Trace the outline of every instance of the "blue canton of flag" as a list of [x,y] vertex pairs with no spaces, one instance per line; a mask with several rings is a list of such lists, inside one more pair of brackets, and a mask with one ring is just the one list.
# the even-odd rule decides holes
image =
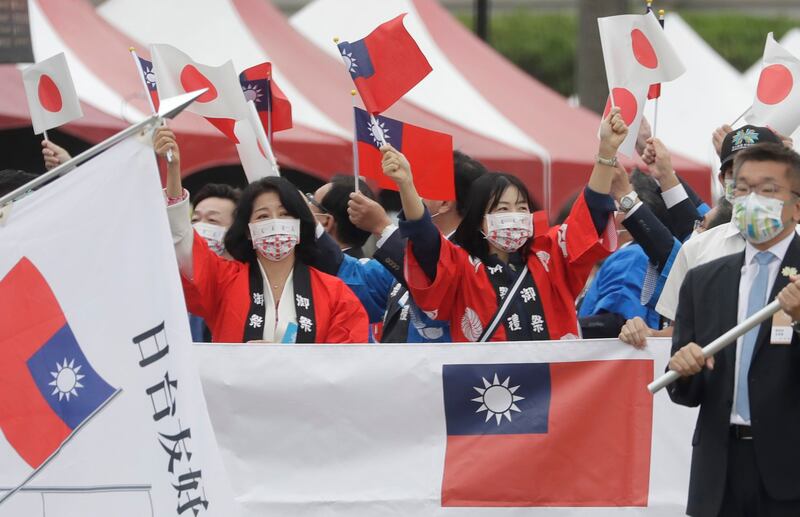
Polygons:
[[146,83],[149,91],[153,92],[157,91],[157,87],[156,78],[152,62],[137,56],[139,61],[140,66]]
[[372,121],[368,112],[359,108],[355,108],[355,113],[357,136],[358,141],[368,144],[379,150],[382,140],[391,145],[402,153],[403,141],[403,122],[386,117],[380,116],[375,116],[375,122]]
[[444,365],[442,373],[447,436],[466,435],[485,435],[538,434],[547,433],[551,394],[551,384],[549,363],[537,363],[531,364],[515,364],[453,365]]
[[244,74],[240,74],[240,82],[246,101],[254,101],[257,111],[261,112],[265,112],[269,111],[269,106],[268,97],[270,94],[270,87],[269,80],[265,79],[261,79],[249,80],[243,77]]
[[338,44],[339,49],[346,66],[353,79],[360,77],[368,78],[375,74],[374,68],[364,39],[352,43],[348,42],[343,42]]
[[51,408],[70,429],[75,429],[105,402],[115,391],[92,367],[83,353],[73,333],[67,323],[58,331],[33,355],[27,360],[27,367],[38,389]]

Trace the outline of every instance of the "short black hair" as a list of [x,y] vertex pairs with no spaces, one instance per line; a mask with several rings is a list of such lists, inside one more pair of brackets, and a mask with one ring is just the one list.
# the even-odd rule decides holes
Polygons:
[[458,215],[463,217],[466,211],[472,185],[475,180],[488,172],[487,168],[479,161],[462,152],[455,150],[453,153],[456,200],[456,207]]
[[725,224],[731,221],[732,215],[732,204],[723,196],[719,198],[715,213],[707,223],[706,226],[706,230]]
[[[482,175],[473,182],[470,196],[463,219],[453,235],[452,241],[461,246],[472,256],[476,257],[485,262],[489,255],[489,247],[482,231],[482,226],[485,215],[495,208],[503,194],[510,187],[515,187],[528,205],[532,213],[536,208],[524,183],[515,176],[505,173],[494,172]],[[519,250],[523,260],[527,260],[530,239]]]
[[[351,193],[355,192],[355,178],[351,176],[340,175],[332,178],[330,190],[324,196],[320,204],[333,218],[336,223],[336,231],[339,241],[351,247],[356,248],[362,247],[369,237],[370,233],[360,229],[351,222],[347,211]],[[368,198],[375,201],[376,197],[372,190],[363,179],[359,179],[359,191]]]
[[315,228],[316,222],[303,196],[291,182],[281,177],[265,177],[249,185],[244,190],[235,210],[233,223],[226,233],[224,240],[225,248],[232,257],[241,262],[252,263],[256,260],[257,256],[250,238],[249,224],[256,198],[262,194],[270,192],[277,193],[283,206],[289,215],[300,220],[300,240],[295,249],[296,258],[308,265],[315,263],[317,256],[317,249],[315,239]]
[[734,178],[737,177],[740,170],[743,164],[749,161],[764,162],[777,162],[786,165],[786,176],[793,185],[792,189],[796,191],[800,190],[800,154],[782,144],[769,142],[753,145],[736,153],[734,160]]
[[660,187],[653,178],[647,175],[637,168],[634,168],[630,177],[630,182],[640,199],[654,214],[665,226],[669,227],[670,219],[668,209],[662,197]]
[[0,197],[13,191],[39,177],[35,174],[21,170],[9,169],[0,170]]
[[206,199],[214,197],[218,198],[227,199],[237,204],[241,196],[241,190],[230,185],[222,183],[208,183],[198,190],[194,196],[191,204],[195,208],[198,204]]

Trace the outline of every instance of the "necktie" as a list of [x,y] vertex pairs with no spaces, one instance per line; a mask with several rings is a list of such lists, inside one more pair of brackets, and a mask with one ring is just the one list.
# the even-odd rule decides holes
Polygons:
[[[760,325],[755,327],[745,334],[742,343],[738,374],[738,383],[737,390],[736,411],[744,420],[749,421],[750,417],[749,395],[748,374],[760,327]],[[747,317],[752,315],[766,305],[767,287],[769,279],[769,269],[768,264],[778,257],[769,252],[760,252],[755,255],[755,260],[758,265],[757,273],[750,290],[747,309]]]

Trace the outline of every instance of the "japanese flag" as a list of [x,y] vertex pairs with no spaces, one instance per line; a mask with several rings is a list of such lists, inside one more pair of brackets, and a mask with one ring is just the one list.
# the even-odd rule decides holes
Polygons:
[[22,71],[23,82],[29,106],[34,133],[39,134],[47,130],[67,123],[82,117],[83,115],[78,96],[74,86],[64,53],[61,53],[28,67]]
[[622,117],[629,129],[628,135],[617,151],[629,157],[633,157],[636,153],[635,148],[637,138],[643,115],[644,108],[650,86],[645,84],[629,88],[619,86],[612,88],[603,114],[603,118],[607,117],[612,107],[612,95],[613,97],[613,106],[620,108]]
[[752,107],[747,118],[750,123],[761,126],[769,126],[786,135],[792,134],[800,125],[800,62],[798,58],[775,41],[772,33],[768,33],[763,58],[763,63]]
[[165,44],[154,44],[150,48],[158,86],[159,99],[162,99],[205,88],[209,89],[186,109],[205,117],[241,120],[247,117],[247,109],[235,69],[231,60],[219,66],[209,66],[198,63],[176,48]]
[[649,85],[674,80],[684,73],[685,68],[655,16],[651,12],[643,15],[626,15],[598,18],[598,25],[608,81],[610,89],[616,86],[629,86],[635,84],[645,84]]
[[236,147],[249,184],[264,177],[271,176],[279,176],[279,169],[270,144],[268,140],[260,118],[252,101],[249,102],[247,117],[243,120],[236,121],[234,132],[239,142]]

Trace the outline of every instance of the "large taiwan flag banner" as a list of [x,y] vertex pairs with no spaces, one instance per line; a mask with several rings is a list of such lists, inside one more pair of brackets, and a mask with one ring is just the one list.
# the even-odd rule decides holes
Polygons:
[[413,38],[405,28],[403,21],[406,14],[402,14],[380,25],[364,38],[353,42],[342,42],[338,44],[341,55],[367,110],[373,114],[381,113],[390,107],[429,74],[432,70],[429,63]]
[[0,391],[0,428],[13,449],[34,469],[39,468],[86,422],[117,392],[94,369],[83,351],[46,280],[30,260],[23,258],[0,281],[0,376],[3,380],[3,387]]
[[383,116],[371,117],[369,113],[359,108],[355,108],[355,117],[359,170],[364,177],[376,180],[382,189],[397,190],[397,185],[382,172],[382,154],[379,149],[383,143],[389,144],[405,155],[411,166],[415,185],[420,195],[425,199],[440,200],[455,200],[453,149],[452,136],[413,125]]
[[652,362],[619,360],[559,363],[469,364],[444,364],[442,370],[447,438],[442,497],[442,506],[530,507],[592,507],[647,506],[648,502],[653,405],[652,396],[643,388],[653,376]]

